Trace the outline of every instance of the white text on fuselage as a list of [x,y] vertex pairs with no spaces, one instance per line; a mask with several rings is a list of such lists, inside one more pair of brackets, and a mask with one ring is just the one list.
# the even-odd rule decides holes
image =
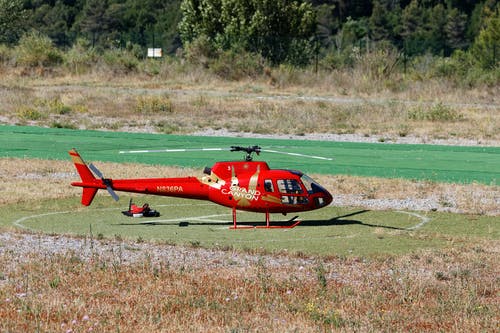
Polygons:
[[257,190],[247,189],[242,187],[236,186],[232,186],[228,189],[224,188],[220,190],[223,195],[231,194],[235,199],[237,199],[258,200],[260,195],[261,195],[261,192]]
[[157,186],[157,192],[161,192],[174,193],[183,192],[183,187],[181,186]]

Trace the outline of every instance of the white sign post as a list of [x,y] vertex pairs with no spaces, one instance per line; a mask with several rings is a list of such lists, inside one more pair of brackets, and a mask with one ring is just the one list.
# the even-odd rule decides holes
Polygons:
[[162,56],[162,49],[160,48],[148,48],[147,52],[147,56],[151,58],[161,58]]

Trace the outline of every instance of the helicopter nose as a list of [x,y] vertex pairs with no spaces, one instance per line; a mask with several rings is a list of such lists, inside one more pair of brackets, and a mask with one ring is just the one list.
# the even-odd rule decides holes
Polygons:
[[327,191],[326,190],[322,191],[320,195],[317,197],[316,204],[318,208],[323,207],[328,205],[332,202],[333,198],[331,194]]
[[315,189],[315,195],[314,201],[317,209],[328,205],[333,201],[333,197],[332,196],[326,189],[321,186],[317,184],[316,183],[314,187]]
[[325,206],[329,205],[333,200],[333,196],[327,191],[325,189],[325,202],[326,202]]

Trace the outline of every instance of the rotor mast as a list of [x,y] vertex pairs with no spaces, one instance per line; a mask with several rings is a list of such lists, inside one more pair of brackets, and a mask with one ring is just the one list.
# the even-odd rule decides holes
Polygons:
[[246,153],[245,157],[245,161],[249,161],[248,162],[253,160],[252,154],[255,153],[258,155],[259,155],[261,151],[261,147],[256,145],[252,146],[245,147],[239,146],[231,146],[230,152],[238,151],[242,151]]

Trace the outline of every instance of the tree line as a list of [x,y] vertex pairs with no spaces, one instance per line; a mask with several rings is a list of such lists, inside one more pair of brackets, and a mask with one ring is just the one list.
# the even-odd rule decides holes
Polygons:
[[498,67],[500,48],[500,6],[496,0],[296,0],[39,0],[0,0],[0,44],[11,46],[17,45],[23,36],[34,32],[47,37],[58,49],[67,49],[84,40],[86,45],[97,50],[120,48],[134,48],[143,50],[147,47],[160,47],[168,54],[174,54],[182,49],[194,50],[195,54],[210,58],[225,52],[246,52],[258,55],[273,64],[287,63],[302,66],[326,59],[334,66],[348,64],[354,52],[368,52],[375,49],[390,49],[410,58],[424,54],[446,57],[452,56],[463,57],[467,54],[472,57],[482,59],[480,65],[485,68]]

